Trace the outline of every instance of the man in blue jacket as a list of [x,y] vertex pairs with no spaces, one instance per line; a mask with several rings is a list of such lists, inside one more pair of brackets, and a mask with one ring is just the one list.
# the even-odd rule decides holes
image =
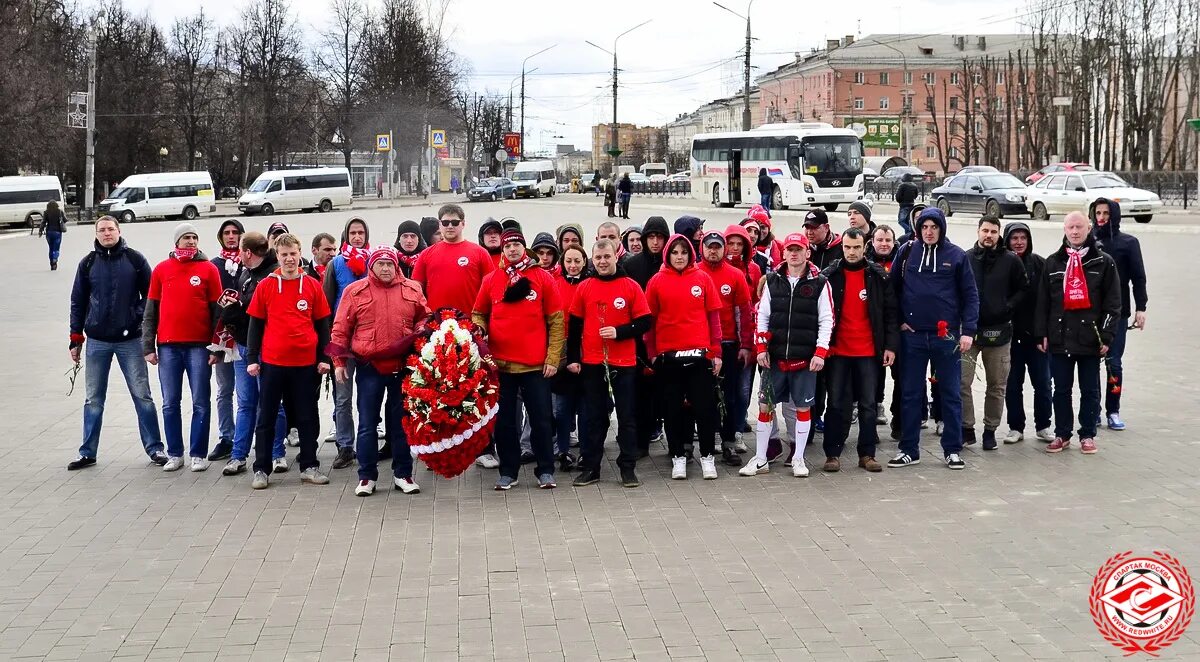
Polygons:
[[[328,264],[323,280],[323,287],[331,310],[335,316],[342,292],[351,284],[365,277],[367,272],[367,262],[370,253],[369,228],[363,219],[355,217],[347,221],[342,234],[339,252]],[[346,365],[348,377],[344,382],[334,382],[334,415],[335,427],[330,436],[334,437],[338,450],[337,457],[330,466],[334,469],[346,468],[356,463],[353,388],[354,365],[351,361]]]
[[897,456],[887,466],[895,468],[917,464],[920,460],[919,438],[921,426],[919,412],[924,408],[925,380],[927,368],[931,363],[941,398],[943,429],[941,441],[947,467],[958,471],[966,467],[960,455],[962,447],[962,412],[960,363],[962,355],[970,349],[977,331],[980,301],[970,261],[964,251],[949,241],[945,217],[938,208],[927,208],[918,215],[915,223],[918,236],[898,249],[890,275],[899,303],[902,345],[902,435]]
[[133,399],[138,422],[141,442],[152,463],[161,466],[168,461],[161,438],[157,409],[150,390],[147,365],[142,353],[141,332],[145,305],[152,269],[143,255],[127,246],[121,235],[118,220],[106,215],[95,223],[95,249],[82,259],[77,270],[71,295],[70,316],[70,357],[78,365],[86,343],[84,426],[83,439],[78,458],[68,464],[68,471],[95,465],[112,359],[116,358]]
[[[1127,426],[1120,415],[1120,404],[1123,387],[1123,372],[1122,359],[1126,344],[1127,330],[1132,328],[1141,330],[1145,328],[1148,297],[1146,287],[1146,273],[1138,238],[1120,231],[1121,214],[1119,204],[1106,198],[1098,198],[1091,206],[1089,212],[1092,223],[1092,234],[1101,250],[1110,255],[1116,263],[1119,278],[1122,303],[1120,316],[1106,360],[1107,384],[1105,407],[1108,429],[1116,431],[1124,430]],[[1132,326],[1128,323],[1132,312],[1133,320]],[[1132,284],[1132,307],[1130,294]]]

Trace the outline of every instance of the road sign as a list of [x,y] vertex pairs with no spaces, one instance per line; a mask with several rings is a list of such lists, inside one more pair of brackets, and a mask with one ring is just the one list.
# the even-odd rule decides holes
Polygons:
[[510,157],[518,157],[522,154],[521,133],[505,133],[503,137],[503,144]]
[[495,159],[502,162],[508,160],[508,153],[503,149],[498,149],[494,155]]
[[877,118],[854,118],[854,120],[847,119],[843,122],[845,127],[854,129],[863,141],[863,146],[867,148],[889,148],[894,149],[900,147],[901,127],[899,118],[889,117],[881,117]]
[[390,134],[376,134],[376,152],[386,152],[391,151],[390,144]]
[[430,132],[430,147],[437,149],[446,147],[446,131],[442,129],[432,129]]
[[1058,107],[1068,107],[1072,105],[1072,97],[1068,96],[1057,96],[1052,98],[1052,105]]

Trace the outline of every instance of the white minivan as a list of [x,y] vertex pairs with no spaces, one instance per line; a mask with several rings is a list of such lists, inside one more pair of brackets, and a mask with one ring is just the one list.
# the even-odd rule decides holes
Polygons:
[[258,214],[269,215],[282,211],[317,210],[325,213],[336,207],[349,206],[353,199],[349,171],[343,168],[322,168],[270,171],[264,171],[238,200],[238,208],[244,214]]
[[63,206],[63,195],[59,179],[55,176],[10,176],[0,177],[0,224],[16,224],[32,227],[45,211],[47,201],[54,201]]
[[516,197],[532,197],[553,196],[556,189],[556,174],[553,162],[549,160],[541,160],[537,161],[526,161],[517,163],[512,174],[511,178],[516,186]]
[[214,189],[210,174],[205,171],[190,172],[147,173],[129,176],[99,204],[99,213],[116,217],[123,223],[130,223],[138,219],[154,217],[169,219],[177,217],[192,221],[202,213],[216,212]]

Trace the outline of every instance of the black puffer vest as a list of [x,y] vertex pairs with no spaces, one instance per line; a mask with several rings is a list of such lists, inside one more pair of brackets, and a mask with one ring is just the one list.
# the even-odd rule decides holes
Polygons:
[[777,270],[768,274],[766,286],[770,296],[770,316],[768,320],[768,329],[771,334],[768,344],[768,352],[772,361],[787,360],[808,360],[814,355],[817,344],[819,324],[818,299],[827,279],[822,275],[809,273],[798,281],[793,289],[787,276],[787,264]]

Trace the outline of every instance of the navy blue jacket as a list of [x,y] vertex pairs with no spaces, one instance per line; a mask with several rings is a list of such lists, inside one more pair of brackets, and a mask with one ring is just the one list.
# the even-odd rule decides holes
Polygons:
[[[1129,318],[1133,311],[1145,311],[1148,300],[1146,288],[1146,273],[1139,241],[1135,236],[1120,232],[1121,213],[1119,204],[1105,198],[1099,198],[1089,206],[1089,216],[1093,225],[1092,234],[1101,250],[1110,255],[1116,263],[1119,278],[1122,301],[1121,318]],[[1110,212],[1110,222],[1103,226],[1097,226],[1095,222],[1095,205],[1103,203],[1108,205]],[[1133,307],[1131,307],[1130,289],[1132,284]]]
[[[946,321],[950,337],[973,336],[977,333],[980,301],[976,283],[968,256],[963,250],[950,242],[946,235],[947,225],[943,213],[937,208],[929,208],[922,211],[914,224],[917,237],[897,249],[890,276],[899,306],[901,324],[907,324],[916,332],[938,333],[938,321]],[[940,227],[939,242],[927,246],[920,239],[919,225],[931,217]]]
[[70,318],[70,334],[83,334],[90,338],[107,342],[119,342],[140,337],[151,273],[151,267],[141,253],[128,247],[123,237],[114,247],[106,249],[96,242],[93,251],[83,258],[78,266],[71,295]]

